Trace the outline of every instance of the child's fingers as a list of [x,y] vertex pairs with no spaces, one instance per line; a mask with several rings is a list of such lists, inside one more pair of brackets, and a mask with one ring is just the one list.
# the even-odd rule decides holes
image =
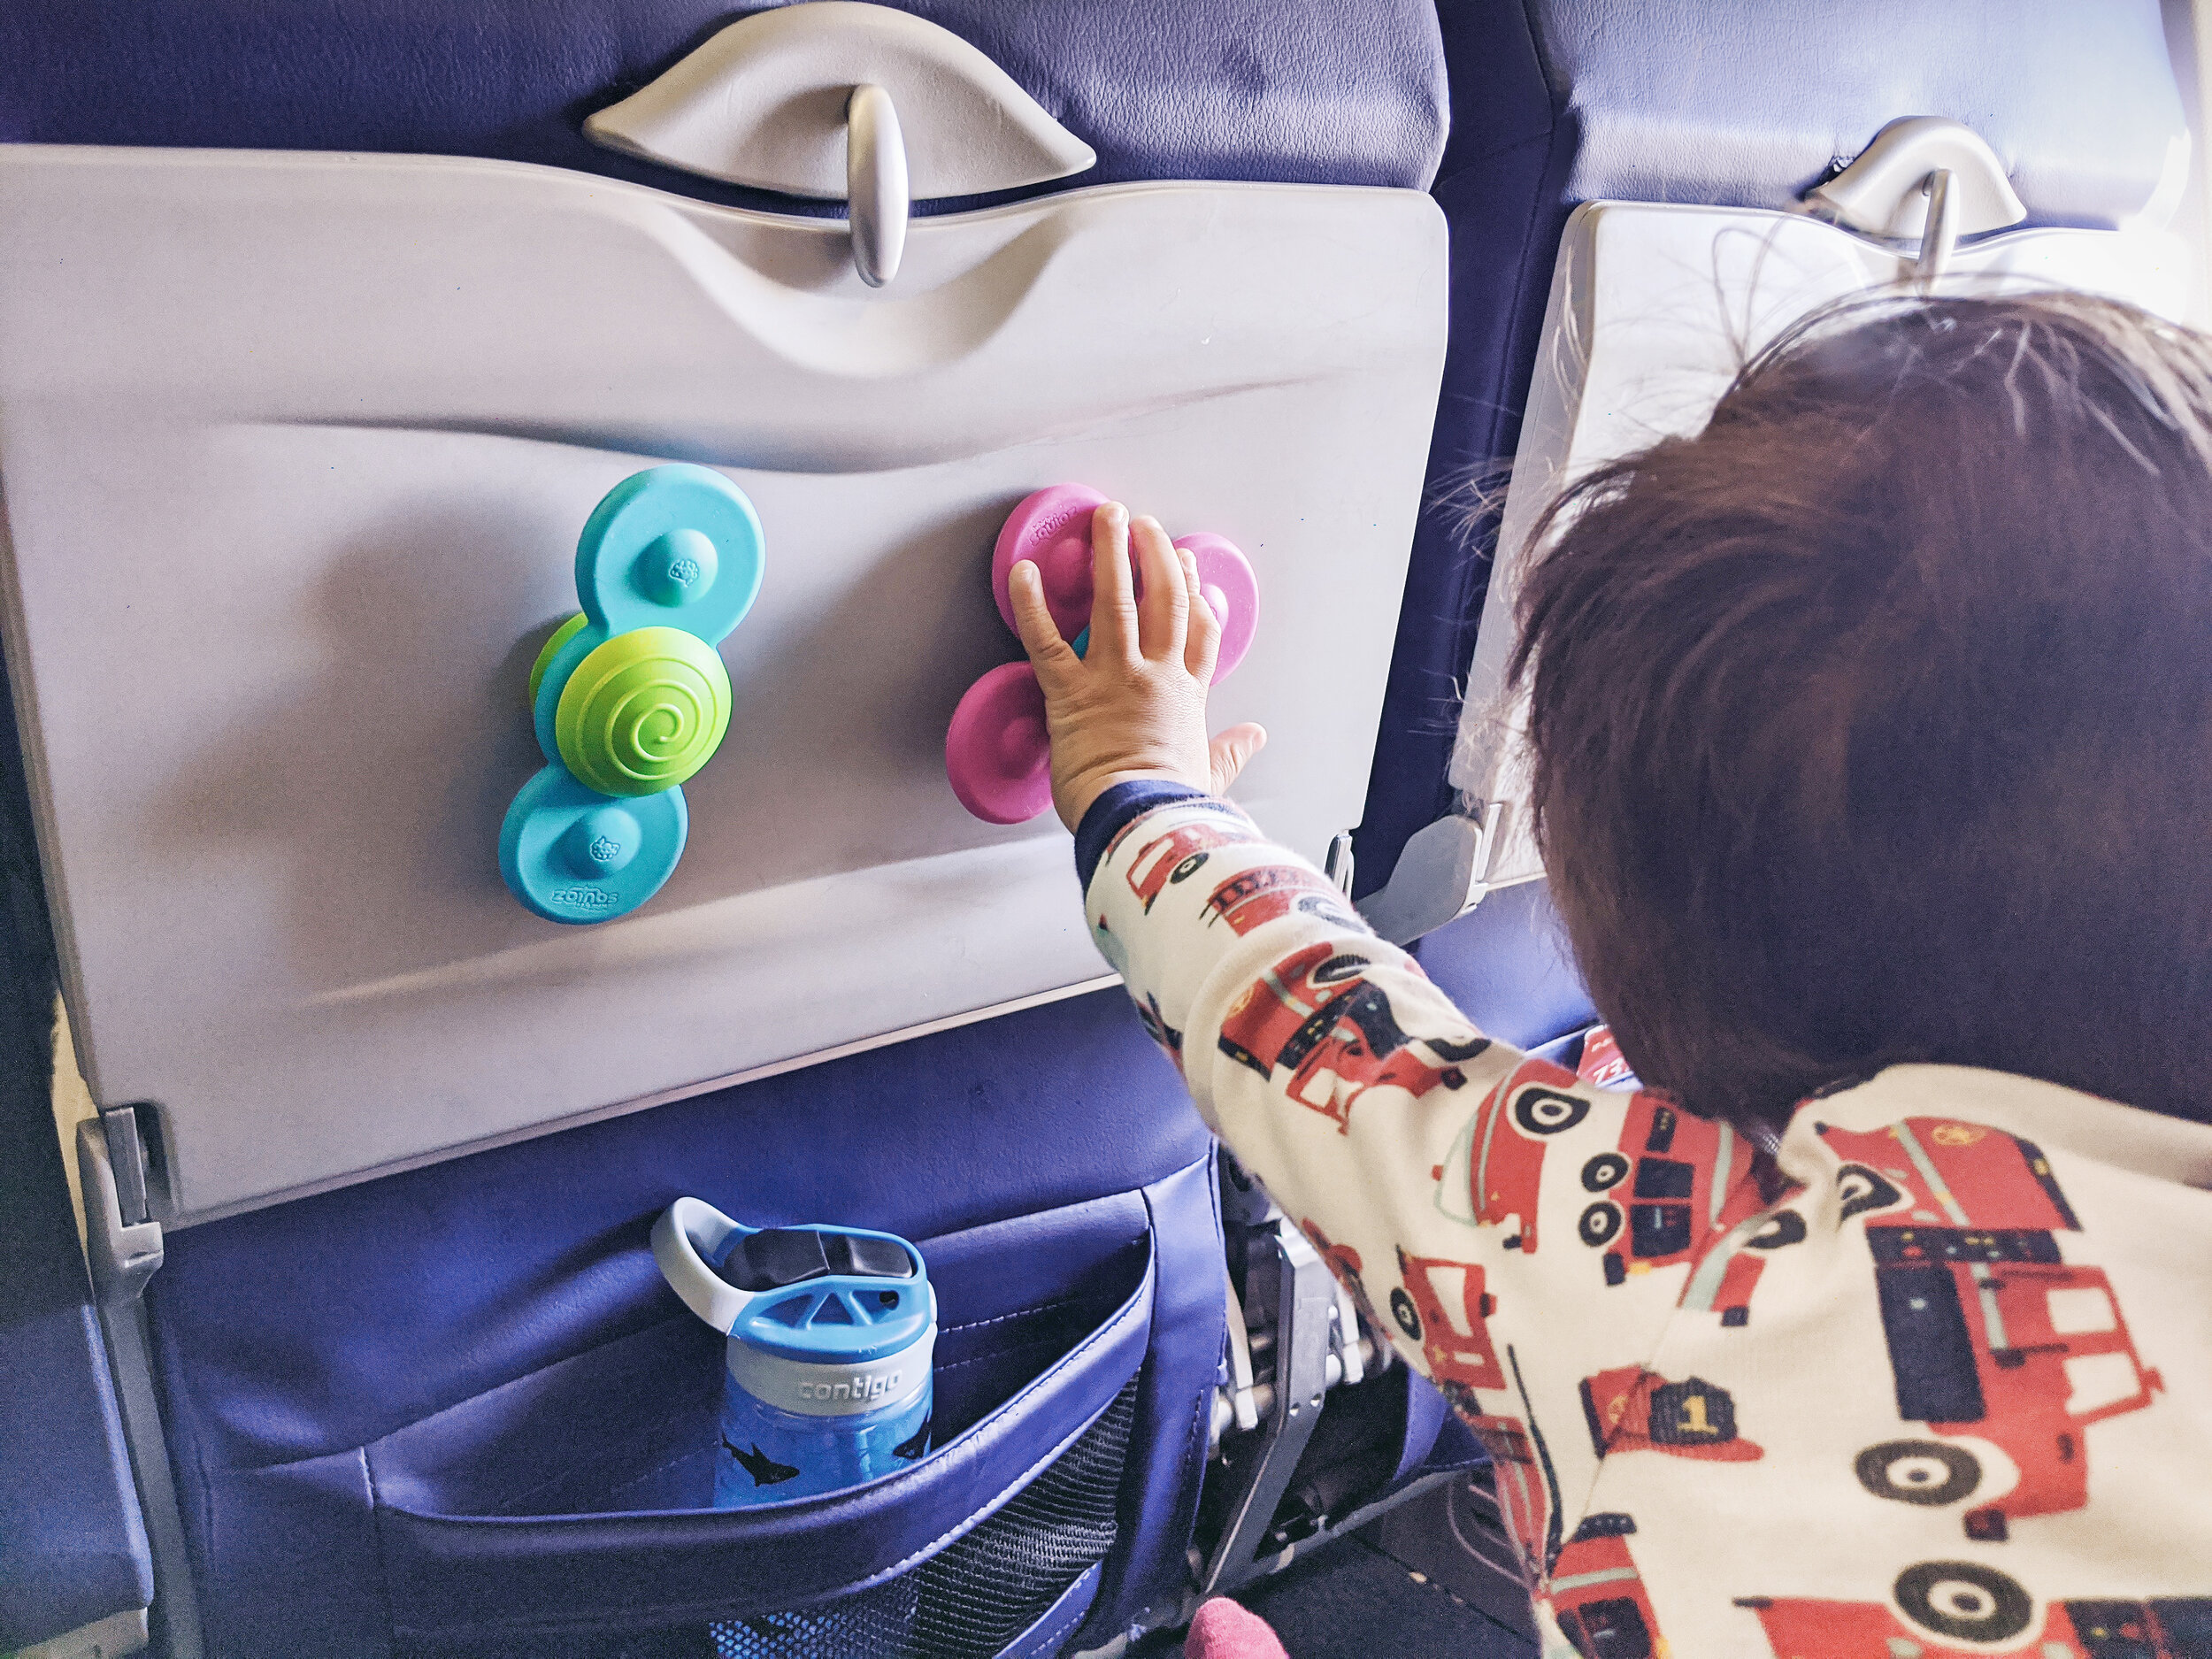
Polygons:
[[1187,549],[1178,549],[1183,581],[1187,594],[1188,631],[1184,657],[1186,669],[1202,685],[1210,685],[1217,660],[1222,631],[1219,619],[1203,597],[1194,556]]
[[1102,650],[1110,660],[1134,661],[1138,655],[1139,627],[1130,567],[1127,509],[1119,503],[1108,502],[1094,511],[1092,521],[1094,577],[1088,657],[1095,658]]
[[1208,749],[1211,777],[1211,793],[1217,795],[1224,794],[1250,759],[1263,748],[1267,739],[1265,730],[1256,723],[1245,722],[1227,728],[1211,740]]
[[1179,554],[1156,519],[1146,515],[1133,521],[1132,530],[1143,583],[1143,595],[1139,605],[1141,652],[1148,660],[1175,661],[1184,654],[1188,615],[1188,595],[1183,574],[1178,567]]
[[1041,572],[1034,562],[1025,559],[1015,564],[1009,574],[1009,588],[1018,634],[1041,682],[1048,687],[1061,683],[1066,675],[1079,669],[1081,662],[1053,621],[1044,594]]

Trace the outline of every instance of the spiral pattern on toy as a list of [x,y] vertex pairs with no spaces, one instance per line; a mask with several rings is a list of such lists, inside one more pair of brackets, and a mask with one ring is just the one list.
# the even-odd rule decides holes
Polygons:
[[562,760],[582,784],[606,795],[636,796],[657,793],[688,780],[710,758],[727,730],[731,710],[731,685],[718,654],[694,634],[672,627],[635,629],[606,641],[580,664],[562,693],[554,724]]

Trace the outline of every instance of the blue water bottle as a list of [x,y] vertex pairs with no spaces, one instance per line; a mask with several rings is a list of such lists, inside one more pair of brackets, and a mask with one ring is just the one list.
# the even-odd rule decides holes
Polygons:
[[695,1313],[728,1338],[714,1503],[737,1508],[849,1487],[907,1467],[927,1450],[936,1305],[921,1255],[910,1242],[887,1233],[824,1225],[756,1229],[741,1225],[698,1199],[679,1198],[655,1225],[654,1256],[668,1284]]

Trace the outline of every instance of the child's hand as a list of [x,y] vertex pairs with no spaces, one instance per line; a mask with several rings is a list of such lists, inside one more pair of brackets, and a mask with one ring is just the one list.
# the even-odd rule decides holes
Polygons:
[[[1131,523],[1124,505],[1107,502],[1093,514],[1094,596],[1087,653],[1079,658],[1050,618],[1037,566],[1027,559],[1012,566],[1009,581],[1017,625],[1046,696],[1055,809],[1072,832],[1094,798],[1116,782],[1161,779],[1219,795],[1266,740],[1258,725],[1241,723],[1208,741],[1204,703],[1217,655],[1221,626],[1200,596],[1197,569],[1190,554],[1176,549],[1157,521],[1147,516]],[[1144,592],[1141,606],[1134,597],[1128,552],[1133,527]]]

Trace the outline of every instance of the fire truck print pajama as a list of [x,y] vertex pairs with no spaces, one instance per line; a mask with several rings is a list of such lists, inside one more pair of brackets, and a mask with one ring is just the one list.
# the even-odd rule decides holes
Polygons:
[[1625,1087],[1618,1050],[1591,1043],[1584,1076],[1484,1039],[1402,952],[1370,934],[1326,879],[1263,837],[1235,807],[1167,785],[1115,787],[1087,815],[1076,842],[1092,933],[1212,1126],[1308,1233],[1409,1363],[1436,1383],[1488,1449],[1549,1659],[2212,1659],[2212,1131],[2046,1084],[1971,1069],[1909,1064],[1802,1103],[1766,1163],[1738,1132]]

